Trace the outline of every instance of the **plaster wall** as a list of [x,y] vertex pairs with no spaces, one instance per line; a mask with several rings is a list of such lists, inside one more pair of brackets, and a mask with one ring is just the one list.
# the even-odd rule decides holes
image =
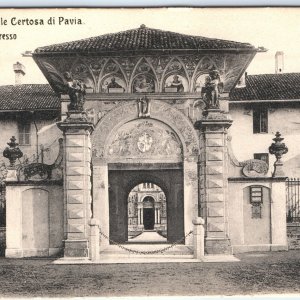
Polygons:
[[7,212],[6,220],[7,240],[6,257],[52,256],[59,253],[63,246],[63,193],[61,184],[46,185],[40,184],[25,184],[11,183],[6,186],[7,196],[6,208]]
[[[285,198],[285,184],[284,180],[279,181],[275,181],[271,178],[265,178],[258,181],[251,180],[247,181],[243,180],[239,181],[229,181],[229,199],[228,203],[229,219],[229,235],[234,253],[253,251],[287,250],[286,223]],[[263,201],[261,209],[261,218],[253,218],[249,194],[249,189],[250,185],[263,186]]]
[[[299,108],[295,107],[291,108],[286,108],[280,107],[268,109],[268,133],[263,133],[253,134],[253,110],[241,104],[239,105],[234,104],[230,106],[230,114],[233,120],[233,124],[229,130],[232,140],[231,142],[234,154],[239,161],[243,161],[253,158],[253,153],[268,153],[268,149],[272,142],[272,140],[275,136],[276,131],[280,132],[284,138],[285,143],[289,149],[288,153],[283,156],[284,168],[285,175],[289,177],[300,177],[300,154],[299,152],[300,136]],[[273,169],[273,166],[275,159],[274,155],[269,155],[269,164],[270,166],[268,175],[270,176]]]
[[[26,155],[30,162],[34,161],[33,160],[33,156],[36,156],[37,150],[37,144],[38,146],[39,154],[41,150],[41,145],[43,145],[46,150],[44,153],[44,162],[48,164],[53,163],[57,156],[59,148],[58,139],[62,136],[60,131],[57,127],[55,122],[51,120],[36,120],[37,131],[33,121],[31,124],[31,128],[30,145],[20,145],[20,149],[22,150],[24,156]],[[0,154],[7,147],[7,143],[13,135],[14,135],[19,143],[19,137],[18,124],[16,120],[10,120],[0,119],[0,130],[1,134],[0,149]],[[3,157],[1,160],[5,160]]]

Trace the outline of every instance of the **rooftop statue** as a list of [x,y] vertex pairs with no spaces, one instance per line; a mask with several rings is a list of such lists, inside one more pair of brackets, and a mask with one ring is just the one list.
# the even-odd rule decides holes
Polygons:
[[70,98],[70,103],[68,106],[68,111],[73,111],[71,110],[79,111],[83,111],[84,100],[85,92],[85,85],[82,81],[73,79],[71,73],[69,72],[65,72],[64,77],[67,83],[66,85],[67,89],[67,92]]
[[202,87],[201,95],[206,104],[206,109],[211,109],[209,108],[218,109],[220,108],[219,99],[219,94],[222,92],[223,88],[223,84],[221,81],[220,75],[218,71],[217,70],[213,70],[209,72],[209,77],[208,75],[205,79],[205,84],[203,88]]

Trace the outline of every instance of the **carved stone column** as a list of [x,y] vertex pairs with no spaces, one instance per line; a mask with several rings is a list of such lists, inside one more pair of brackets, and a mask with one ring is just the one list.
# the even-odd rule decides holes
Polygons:
[[93,130],[93,124],[89,123],[86,118],[84,112],[76,111],[70,111],[66,120],[57,124],[64,134],[64,207],[66,220],[64,254],[65,257],[88,257],[88,252],[89,222],[91,218],[91,169],[90,165],[91,161],[91,148],[90,135]]
[[199,214],[205,221],[206,226],[205,239],[205,249],[208,254],[230,254],[231,250],[230,241],[228,235],[228,213],[227,209],[228,193],[228,163],[227,138],[227,129],[231,126],[232,122],[228,115],[223,113],[218,109],[207,109],[202,119],[196,122],[195,127],[199,130],[200,138],[200,157],[199,161],[200,173],[200,184],[199,188],[200,210]]

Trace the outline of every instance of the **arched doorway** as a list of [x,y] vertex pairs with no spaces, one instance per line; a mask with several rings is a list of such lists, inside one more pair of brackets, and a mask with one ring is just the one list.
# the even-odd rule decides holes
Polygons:
[[[120,105],[113,109],[100,120],[93,134],[93,183],[94,188],[93,199],[94,215],[99,221],[102,231],[113,241],[120,243],[126,243],[129,239],[128,227],[129,223],[127,205],[128,195],[135,186],[144,182],[151,182],[160,186],[165,193],[167,201],[167,238],[170,243],[181,241],[192,244],[191,237],[184,241],[184,237],[192,228],[192,220],[194,216],[195,207],[198,202],[198,152],[199,142],[198,137],[190,121],[180,112],[168,104],[155,100],[151,100],[151,113],[149,118],[139,118],[136,101]],[[105,245],[109,240],[102,239],[101,243]]]
[[143,220],[144,230],[154,230],[155,218],[154,200],[153,197],[149,196],[146,196],[143,201]]
[[[156,184],[149,182],[144,182],[137,185],[129,192],[128,199],[128,204],[127,208],[128,212],[128,242],[145,242],[149,241],[154,242],[167,242],[167,205],[166,196],[163,190]],[[151,234],[147,232],[152,232]]]
[[[182,168],[175,169],[174,165],[172,169],[132,170],[117,170],[119,166],[115,165],[115,170],[110,169],[108,179],[110,188],[109,191],[109,228],[110,238],[116,242],[127,242],[134,236],[130,226],[136,225],[140,233],[145,230],[143,224],[136,224],[139,222],[143,223],[143,215],[144,209],[143,196],[138,203],[131,192],[137,186],[144,183],[151,183],[161,189],[164,194],[164,201],[163,208],[165,211],[165,218],[162,218],[163,214],[158,209],[159,203],[154,201],[154,220],[156,215],[157,221],[163,224],[154,224],[154,230],[163,237],[166,237],[168,242],[174,242],[182,239],[184,235],[183,175]],[[134,218],[130,218],[129,210],[135,208],[135,213]],[[150,195],[145,193],[144,196],[152,196]],[[133,200],[128,201],[128,197]]]

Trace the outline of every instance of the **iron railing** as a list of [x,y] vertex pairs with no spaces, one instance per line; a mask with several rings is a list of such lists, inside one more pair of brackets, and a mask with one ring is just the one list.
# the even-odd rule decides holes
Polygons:
[[289,223],[300,222],[300,178],[289,178],[286,182],[286,196],[287,216],[287,222]]

